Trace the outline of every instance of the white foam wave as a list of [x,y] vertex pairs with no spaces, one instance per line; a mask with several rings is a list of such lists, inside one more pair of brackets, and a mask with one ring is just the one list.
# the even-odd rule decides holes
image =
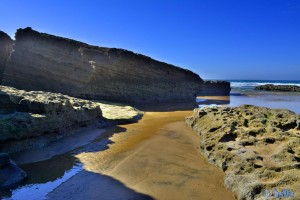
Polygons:
[[274,82],[231,82],[231,87],[255,87],[261,85],[269,84],[280,85],[291,85],[300,86],[300,83],[296,83],[290,82],[291,83],[286,82],[288,83]]

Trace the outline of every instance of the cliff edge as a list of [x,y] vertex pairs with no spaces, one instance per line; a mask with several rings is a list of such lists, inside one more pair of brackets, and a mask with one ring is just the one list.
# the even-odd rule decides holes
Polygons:
[[53,92],[57,92],[76,97],[88,99],[104,100],[134,104],[147,104],[173,102],[190,102],[195,101],[196,95],[200,92],[203,81],[198,75],[188,70],[177,67],[172,65],[157,61],[148,57],[122,49],[108,48],[93,46],[80,42],[35,31],[30,28],[26,28],[17,30],[11,55],[3,70],[2,84],[30,91],[35,90],[39,90]]

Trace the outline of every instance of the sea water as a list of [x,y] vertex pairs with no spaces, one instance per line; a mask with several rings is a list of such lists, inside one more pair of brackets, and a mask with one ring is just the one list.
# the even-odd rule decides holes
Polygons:
[[245,104],[253,105],[271,108],[278,109],[287,109],[292,111],[300,115],[300,92],[275,92],[255,90],[256,86],[267,84],[282,85],[293,85],[300,86],[300,81],[293,81],[281,80],[282,81],[275,80],[228,80],[231,85],[231,89],[230,96],[226,98],[216,97],[198,97],[197,100],[199,107],[219,105],[220,106],[239,106]]

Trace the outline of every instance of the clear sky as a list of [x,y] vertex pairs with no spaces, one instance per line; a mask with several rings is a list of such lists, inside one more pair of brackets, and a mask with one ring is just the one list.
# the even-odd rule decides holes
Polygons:
[[95,45],[121,48],[126,49],[149,56],[156,59],[189,69],[199,74],[203,79],[267,79],[290,80],[300,80],[300,0],[200,0],[194,1],[180,0],[78,0],[0,0],[1,5],[0,20],[0,29],[13,37],[16,29],[30,27],[39,31],[70,38]]

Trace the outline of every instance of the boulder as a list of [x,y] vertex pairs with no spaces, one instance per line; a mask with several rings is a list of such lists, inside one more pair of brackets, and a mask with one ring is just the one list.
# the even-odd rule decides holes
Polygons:
[[[6,165],[1,167],[0,170],[0,189],[14,187],[21,183],[27,178],[27,174],[20,168],[11,160],[9,160],[9,161]],[[1,159],[1,155],[0,157]]]

